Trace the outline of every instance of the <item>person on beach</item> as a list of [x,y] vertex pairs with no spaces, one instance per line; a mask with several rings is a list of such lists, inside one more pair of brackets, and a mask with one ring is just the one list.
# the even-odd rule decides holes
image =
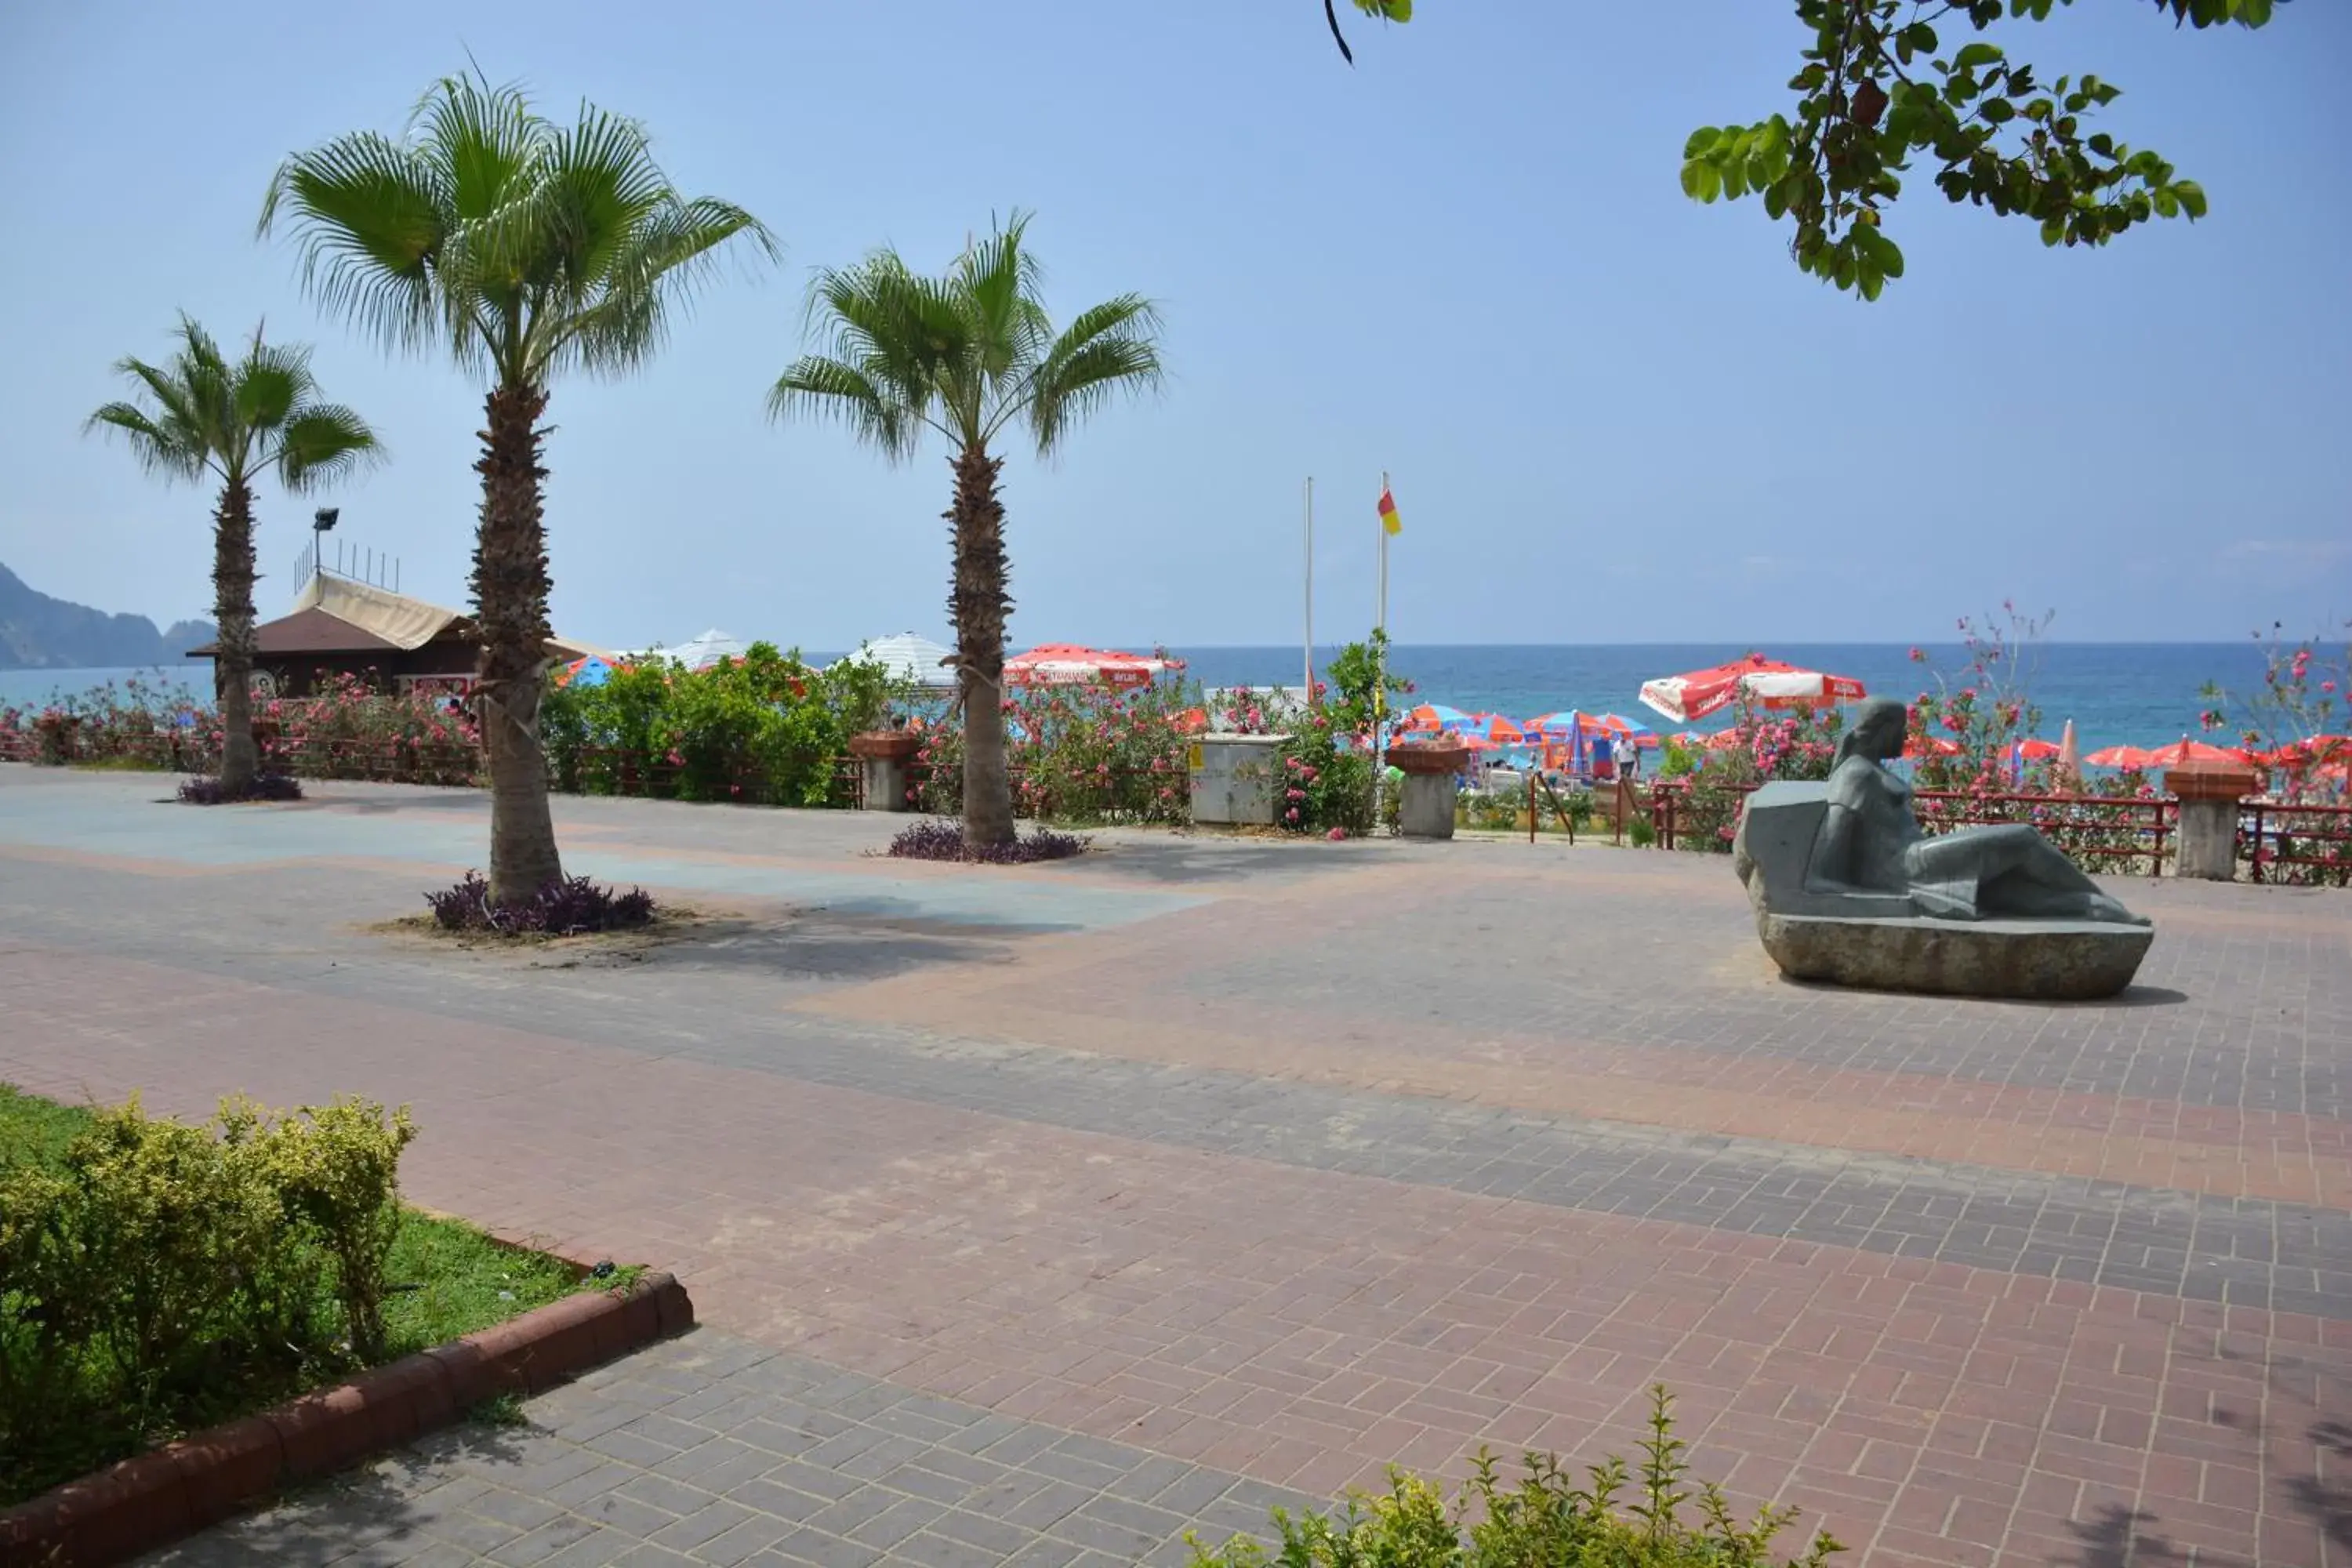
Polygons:
[[1629,783],[1637,781],[1639,776],[1639,752],[1630,735],[1621,734],[1615,738],[1612,749],[1611,755],[1616,774],[1620,779]]

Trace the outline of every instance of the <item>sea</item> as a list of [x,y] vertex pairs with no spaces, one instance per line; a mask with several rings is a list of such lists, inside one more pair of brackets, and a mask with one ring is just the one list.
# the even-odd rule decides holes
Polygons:
[[[2042,715],[2042,731],[2053,740],[2071,718],[2084,752],[2116,744],[2154,746],[2200,732],[2200,690],[2210,681],[2239,693],[2262,687],[2263,650],[2251,640],[2223,644],[2121,644],[2052,642],[2028,645],[2019,661],[2019,679]],[[1416,684],[1415,700],[1521,719],[1564,710],[1621,713],[1664,730],[1668,722],[1638,704],[1637,691],[1644,679],[1710,668],[1750,651],[1736,645],[1405,645],[1391,648],[1391,666]],[[1926,663],[1913,661],[1908,644],[1780,645],[1763,650],[1774,659],[1855,678],[1872,693],[1912,698],[1938,689],[1937,670],[1955,690],[1965,682],[1966,655],[1957,647],[1927,646]],[[209,690],[208,667],[174,665],[152,669],[0,669],[0,707],[25,707],[136,676],[152,686]],[[1177,647],[1190,677],[1210,687],[1299,685],[1304,676],[1304,651],[1296,646]],[[1338,650],[1317,649],[1318,671]]]

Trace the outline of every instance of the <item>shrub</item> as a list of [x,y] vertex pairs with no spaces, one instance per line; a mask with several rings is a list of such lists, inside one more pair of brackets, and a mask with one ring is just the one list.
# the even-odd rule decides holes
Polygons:
[[1670,742],[1660,777],[1678,780],[1684,791],[1676,804],[1676,847],[1688,849],[1728,853],[1740,808],[1753,787],[1776,779],[1820,780],[1829,777],[1843,719],[1836,710],[1804,710],[1780,716],[1742,703],[1724,742],[1697,751]]
[[299,780],[286,774],[262,773],[256,776],[248,789],[234,793],[226,790],[217,777],[200,777],[184,780],[178,788],[178,800],[184,804],[206,805],[255,801],[280,802],[300,800],[303,793]]
[[885,853],[894,858],[994,864],[1018,864],[1069,858],[1085,853],[1089,846],[1088,839],[1040,827],[1003,846],[973,847],[967,842],[961,823],[950,819],[932,819],[914,824],[895,836]]
[[552,778],[559,789],[593,794],[646,794],[686,799],[810,806],[849,805],[852,787],[837,766],[851,734],[885,726],[894,705],[908,696],[875,660],[845,660],[820,670],[768,642],[753,644],[745,656],[696,672],[657,657],[618,668],[600,685],[551,687],[542,700],[541,731]]
[[[1591,1485],[1575,1487],[1555,1456],[1528,1454],[1525,1477],[1515,1489],[1501,1484],[1494,1457],[1481,1451],[1472,1478],[1450,1510],[1436,1483],[1393,1469],[1386,1495],[1352,1497],[1338,1517],[1312,1511],[1295,1519],[1277,1508],[1272,1517],[1284,1543],[1277,1560],[1283,1568],[1772,1568],[1771,1542],[1798,1517],[1799,1510],[1764,1507],[1745,1525],[1738,1522],[1717,1486],[1704,1482],[1695,1499],[1701,1523],[1688,1524],[1680,1514],[1688,1502],[1686,1446],[1674,1436],[1670,1395],[1662,1386],[1654,1390],[1654,1405],[1637,1482],[1615,1456],[1590,1468]],[[1213,1552],[1192,1540],[1194,1568],[1259,1568],[1268,1558],[1254,1541],[1238,1536]],[[1784,1559],[1790,1568],[1817,1568],[1844,1548],[1824,1532],[1801,1559]],[[1622,1511],[1618,1505],[1631,1480],[1634,1496]]]
[[0,1173],[0,1501],[28,1495],[104,1460],[289,1393],[381,1352],[385,1231],[397,1216],[396,1163],[413,1131],[405,1115],[361,1100],[277,1115],[243,1101],[226,1101],[209,1125],[146,1117],[137,1101],[95,1113],[62,1151]]
[[401,1154],[416,1134],[405,1107],[387,1117],[375,1102],[339,1099],[331,1104],[274,1120],[247,1100],[225,1102],[219,1117],[225,1144],[249,1150],[265,1184],[275,1191],[289,1220],[307,1226],[333,1265],[335,1294],[343,1310],[351,1348],[362,1360],[378,1360],[385,1350],[383,1306],[386,1292],[385,1265],[401,1225],[396,1171]]
[[447,931],[510,934],[572,935],[642,928],[651,923],[658,911],[651,896],[637,887],[620,894],[583,876],[556,879],[528,899],[499,904],[491,902],[489,885],[478,871],[472,871],[450,889],[425,893],[436,924]]

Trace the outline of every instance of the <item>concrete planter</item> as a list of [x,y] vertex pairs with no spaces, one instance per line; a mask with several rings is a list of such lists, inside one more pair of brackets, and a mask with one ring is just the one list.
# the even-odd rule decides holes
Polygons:
[[1387,752],[1387,762],[1405,775],[1400,803],[1399,830],[1407,837],[1450,839],[1454,834],[1459,773],[1468,765],[1471,753],[1466,747],[1448,744],[1399,746]]
[[2235,879],[2237,827],[2242,801],[2257,793],[2260,780],[2253,769],[2223,763],[2200,763],[2168,770],[2164,786],[2179,801],[2179,828],[2175,858],[2176,876],[2228,882]]
[[860,761],[863,775],[862,804],[865,810],[905,812],[911,809],[908,786],[909,763],[921,747],[922,736],[905,731],[866,731],[850,737],[847,749]]
[[1203,734],[1195,737],[1187,751],[1192,819],[1201,825],[1272,826],[1277,821],[1280,793],[1277,783],[1282,749],[1292,738],[1286,735]]

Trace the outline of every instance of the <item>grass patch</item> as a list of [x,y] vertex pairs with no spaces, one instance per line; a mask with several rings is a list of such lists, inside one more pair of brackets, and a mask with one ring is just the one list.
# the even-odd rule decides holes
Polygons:
[[[187,1432],[247,1415],[310,1389],[495,1324],[584,1289],[609,1289],[630,1283],[641,1270],[602,1265],[598,1275],[543,1253],[505,1244],[460,1219],[403,1207],[387,1262],[383,1352],[366,1363],[343,1346],[286,1347],[288,1355],[223,1354],[170,1410],[142,1422],[117,1411],[95,1421],[40,1420],[33,1410],[0,1414],[0,1437],[15,1430],[23,1443],[0,1442],[0,1508]],[[64,1173],[66,1150],[93,1121],[91,1113],[0,1084],[0,1177],[30,1166]],[[8,1393],[11,1365],[26,1373],[18,1334],[26,1331],[26,1299],[0,1286],[0,1395]],[[316,1309],[322,1316],[332,1310],[327,1282],[319,1279]],[[36,1377],[18,1391],[26,1394],[42,1381]],[[67,1391],[51,1381],[52,1397]]]
[[87,1128],[90,1119],[88,1111],[26,1094],[13,1086],[0,1082],[0,1173],[26,1164],[55,1168],[69,1142]]
[[428,1215],[411,1207],[405,1212],[390,1256],[387,1276],[394,1289],[384,1309],[389,1360],[439,1344],[560,1299],[581,1286],[580,1270],[560,1258],[505,1244],[459,1219]]

